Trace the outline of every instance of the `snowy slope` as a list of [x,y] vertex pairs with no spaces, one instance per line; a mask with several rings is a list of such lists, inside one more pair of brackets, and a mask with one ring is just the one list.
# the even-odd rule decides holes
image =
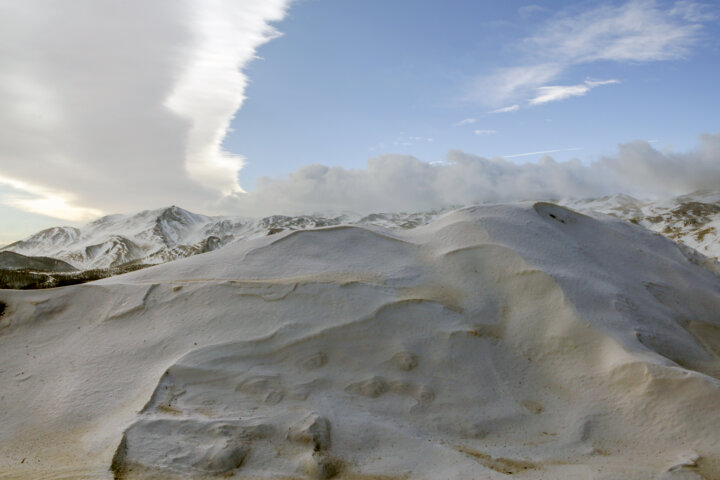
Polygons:
[[698,255],[625,220],[587,217],[549,203],[465,208],[423,226],[406,230],[367,226],[336,226],[277,234],[231,244],[219,250],[89,284],[45,291],[0,291],[0,392],[0,476],[3,480],[33,478],[189,478],[504,479],[684,479],[720,479],[720,276],[697,265]]
[[571,200],[562,203],[570,208],[587,213],[598,212],[611,215],[631,221],[675,240],[697,250],[705,255],[715,259],[720,259],[720,192],[697,192],[692,194],[676,197],[666,201],[643,201],[627,195],[615,195],[597,199]]
[[58,227],[42,231],[24,240],[6,246],[2,249],[26,255],[44,255],[64,260],[80,269],[104,268],[111,267],[152,256],[160,258],[156,263],[174,258],[170,253],[163,257],[163,253],[180,244],[195,244],[204,240],[202,227],[212,221],[211,217],[191,213],[174,206],[169,208],[144,211],[134,215],[112,215],[100,218],[79,229],[67,227]]
[[65,262],[53,258],[43,257],[30,257],[7,251],[0,252],[0,270],[30,270],[44,272],[72,272],[77,270]]
[[214,250],[234,241],[279,233],[283,231],[338,225],[343,223],[386,226],[393,228],[412,228],[438,216],[440,211],[415,214],[376,214],[364,217],[358,215],[314,216],[299,216],[293,217],[277,215],[259,219],[224,217],[210,217],[189,212],[173,205],[165,209],[149,210],[132,215],[112,215],[100,218],[79,229],[68,227],[56,227],[39,232],[24,240],[2,247],[0,251],[10,251],[28,256],[48,256],[63,260],[82,270],[113,267],[131,262],[157,264]]
[[[276,215],[258,219],[234,217],[213,217],[192,213],[174,206],[168,208],[144,211],[133,215],[111,215],[92,222],[80,229],[68,227],[56,227],[42,231],[24,240],[2,247],[0,251],[10,251],[28,256],[47,256],[65,261],[82,270],[113,267],[129,263],[157,264],[215,250],[233,242],[275,234],[285,231],[340,225],[356,225],[379,226],[391,229],[411,229],[428,223],[447,210],[413,213],[381,213],[362,216],[354,214],[289,216]],[[571,209],[589,214],[608,214],[636,223],[691,247],[716,260],[720,257],[720,193],[705,193],[682,196],[662,202],[642,201],[627,195],[615,195],[596,199],[566,200],[561,203]]]

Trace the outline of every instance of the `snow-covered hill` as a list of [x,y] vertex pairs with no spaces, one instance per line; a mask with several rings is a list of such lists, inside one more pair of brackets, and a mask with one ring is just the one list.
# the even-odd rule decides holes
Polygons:
[[615,195],[596,199],[572,200],[564,202],[567,207],[586,213],[599,212],[615,216],[635,223],[680,242],[716,260],[720,258],[720,192],[698,192],[681,196],[662,202],[641,200],[625,195]]
[[80,269],[105,268],[140,260],[147,263],[160,263],[183,255],[173,255],[174,250],[183,247],[201,250],[200,244],[207,241],[202,228],[214,221],[211,217],[191,213],[174,206],[169,208],[144,211],[134,215],[110,215],[94,221],[80,229],[68,227],[57,227],[41,231],[24,240],[5,246],[3,250],[28,255],[44,255],[64,260]]
[[0,292],[0,479],[288,478],[301,479],[518,479],[720,479],[720,276],[698,265],[698,254],[632,223],[606,216],[596,219],[547,203],[465,208],[413,229],[392,229],[370,226],[336,226],[281,233],[231,244],[216,251],[87,284],[50,290]]
[[[94,221],[79,229],[70,227],[56,227],[41,231],[24,240],[2,247],[0,251],[9,251],[28,256],[44,256],[60,259],[81,270],[113,267],[130,263],[157,264],[215,250],[233,242],[275,234],[283,231],[342,225],[377,226],[392,229],[409,229],[424,225],[448,210],[413,213],[380,213],[363,216],[347,213],[339,215],[271,216],[259,219],[232,217],[214,217],[192,213],[175,206],[145,211],[131,215],[110,215]],[[720,193],[700,192],[661,202],[639,200],[627,195],[616,195],[594,199],[568,200],[561,202],[567,207],[590,215],[607,214],[628,220],[687,245],[716,260],[720,257]]]
[[77,270],[68,263],[53,258],[43,257],[30,257],[7,251],[2,251],[0,254],[0,270],[30,270],[46,272],[72,272]]
[[23,240],[1,247],[0,251],[10,251],[28,256],[48,256],[63,260],[82,270],[113,267],[131,262],[156,264],[214,250],[234,241],[279,233],[283,231],[347,224],[379,225],[391,228],[411,228],[425,223],[439,215],[439,211],[414,214],[378,214],[362,217],[357,215],[319,216],[299,216],[293,217],[277,215],[259,219],[232,217],[213,217],[192,213],[176,206],[146,211],[131,215],[110,215],[94,221],[79,229],[70,227],[55,227],[41,231]]

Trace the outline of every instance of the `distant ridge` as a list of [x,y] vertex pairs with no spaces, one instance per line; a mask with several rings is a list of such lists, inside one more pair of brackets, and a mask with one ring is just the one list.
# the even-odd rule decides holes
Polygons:
[[2,251],[0,254],[0,269],[11,270],[24,270],[24,269],[43,272],[73,272],[78,270],[75,267],[63,261],[47,257],[34,257],[26,256],[10,251]]
[[112,268],[129,264],[158,264],[218,249],[234,241],[274,234],[287,230],[295,230],[349,224],[379,225],[391,228],[412,228],[425,224],[443,212],[376,214],[364,217],[358,215],[316,216],[312,215],[294,216],[275,215],[258,219],[220,216],[214,217],[193,213],[175,206],[126,215],[116,214],[102,217],[89,223],[81,228],[65,227],[55,227],[43,230],[23,240],[1,247],[0,251],[9,251],[28,256],[44,255],[60,259],[81,270]]
[[623,194],[613,195],[595,199],[572,200],[561,202],[567,207],[586,213],[599,212],[627,220],[693,248],[705,255],[717,260],[720,256],[720,191],[698,191],[693,193],[680,196],[662,202],[642,200]]
[[[428,223],[450,209],[445,209],[416,213],[377,213],[363,216],[354,214],[285,216],[275,215],[258,219],[254,218],[202,215],[173,206],[128,215],[114,214],[97,219],[80,228],[68,227],[55,227],[43,230],[23,240],[1,247],[0,251],[11,252],[30,257],[39,256],[56,258],[80,270],[103,269],[142,264],[158,264],[219,249],[233,242],[275,234],[287,230],[299,230],[340,225],[371,225],[394,229],[411,229]],[[571,209],[591,215],[611,215],[642,226],[688,246],[715,260],[720,257],[720,192],[703,191],[681,196],[662,202],[642,200],[623,194],[587,199],[569,199],[557,202]]]

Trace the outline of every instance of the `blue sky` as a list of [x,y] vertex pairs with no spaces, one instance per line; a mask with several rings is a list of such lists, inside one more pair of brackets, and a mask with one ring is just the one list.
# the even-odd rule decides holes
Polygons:
[[118,3],[83,0],[71,11],[53,0],[28,0],[9,4],[0,20],[0,227],[0,245],[57,224],[79,225],[104,214],[139,211],[174,204],[202,213],[253,216],[327,211],[418,210],[451,204],[600,195],[621,192],[654,197],[720,186],[720,4],[698,0],[539,1],[321,0],[191,0],[186,2],[131,0]]
[[[528,50],[525,41],[557,22],[559,16],[579,17],[611,2],[504,2],[401,0],[334,1],[306,0],[295,4],[279,27],[284,35],[260,48],[260,58],[246,69],[251,81],[246,93],[248,97],[232,124],[234,131],[225,139],[225,147],[246,157],[247,162],[239,177],[242,187],[251,190],[257,177],[286,174],[309,162],[362,168],[369,157],[386,153],[408,153],[428,162],[443,161],[449,148],[489,157],[555,150],[551,155],[559,161],[575,157],[587,161],[615,153],[617,144],[639,139],[654,141],[659,148],[689,149],[696,144],[699,133],[720,130],[720,95],[717,88],[720,72],[717,21],[692,21],[668,15],[662,18],[678,29],[691,24],[702,25],[677,54],[659,53],[652,59],[606,59],[570,65],[546,84],[576,86],[587,80],[617,80],[616,84],[598,86],[584,95],[504,113],[487,113],[522,99],[510,99],[504,104],[479,91],[469,98],[474,80],[505,68],[545,63],[552,54]],[[517,162],[538,161],[542,154],[514,157]],[[657,3],[658,12],[666,12],[673,4]],[[667,42],[666,51],[676,47],[676,42]],[[466,119],[474,119],[461,126],[452,126]],[[627,2],[614,2],[620,8]]]

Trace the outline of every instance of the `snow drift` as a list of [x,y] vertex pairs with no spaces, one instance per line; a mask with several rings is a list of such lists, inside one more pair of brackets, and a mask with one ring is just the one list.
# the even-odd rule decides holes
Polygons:
[[395,231],[377,227],[344,226],[289,232],[232,244],[220,250],[85,285],[45,291],[1,291],[0,344],[0,472],[0,478],[259,478],[466,479],[471,478],[720,479],[720,277],[699,265],[704,257],[626,221],[595,219],[549,203],[463,208],[413,230]]

